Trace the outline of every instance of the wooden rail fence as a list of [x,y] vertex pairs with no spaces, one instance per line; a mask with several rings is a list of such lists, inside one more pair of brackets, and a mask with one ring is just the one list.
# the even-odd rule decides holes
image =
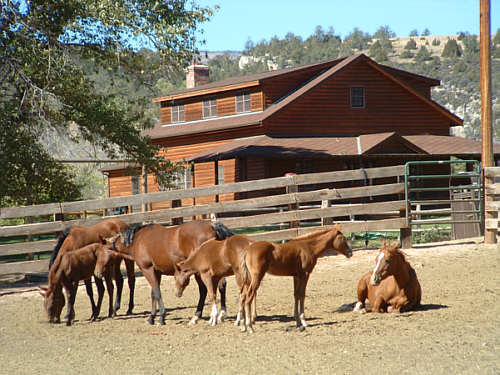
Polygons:
[[493,178],[494,183],[485,186],[485,231],[494,233],[495,237],[498,233],[499,221],[500,199],[500,167],[485,167],[484,170],[484,176],[487,177]]
[[[272,241],[286,240],[318,229],[318,227],[295,227],[283,224],[305,221],[320,221],[323,226],[342,219],[344,233],[400,229],[405,236],[402,241],[407,241],[409,232],[411,246],[411,232],[406,226],[405,217],[404,184],[401,178],[404,174],[404,166],[388,167],[297,175],[220,185],[96,200],[69,202],[0,209],[0,219],[30,218],[33,223],[20,225],[5,225],[0,227],[0,238],[54,234],[74,225],[91,225],[107,219],[112,216],[89,217],[82,219],[63,221],[53,219],[71,213],[89,211],[112,211],[115,207],[145,205],[158,202],[177,201],[188,198],[254,191],[265,191],[271,189],[293,187],[288,194],[270,195],[254,198],[200,205],[186,206],[113,216],[130,224],[139,223],[156,223],[169,224],[185,218],[219,216],[218,220],[232,229],[272,225],[281,229],[252,235],[256,239]],[[29,241],[0,245],[0,256],[10,256],[22,254],[35,254],[53,250],[56,240]],[[20,262],[0,263],[0,274],[20,272],[47,272],[48,260],[33,260]],[[345,182],[359,186],[311,190],[312,184],[333,185]],[[360,199],[365,203],[348,203]],[[54,220],[42,222],[42,218]]]

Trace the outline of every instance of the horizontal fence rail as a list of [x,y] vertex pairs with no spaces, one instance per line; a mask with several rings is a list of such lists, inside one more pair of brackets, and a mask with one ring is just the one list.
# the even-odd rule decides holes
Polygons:
[[[103,199],[0,209],[0,219],[32,218],[33,223],[0,226],[0,238],[4,239],[54,234],[74,225],[92,225],[110,218],[118,218],[130,224],[143,223],[156,223],[169,224],[178,219],[187,218],[215,217],[232,229],[251,227],[272,226],[280,229],[251,235],[255,239],[273,241],[286,240],[318,229],[318,227],[298,227],[299,222],[321,223],[326,226],[333,222],[343,222],[343,232],[357,232],[395,230],[406,228],[404,213],[406,205],[404,198],[405,186],[401,178],[404,174],[404,166],[389,167],[296,175],[212,186]],[[288,193],[263,196],[247,199],[193,205],[120,215],[94,217],[65,221],[36,222],[39,217],[82,212],[111,210],[116,207],[131,206],[226,194],[268,190],[289,187],[296,189],[287,189]],[[37,254],[52,251],[57,241],[50,240],[18,242],[0,245],[0,256],[19,256],[23,254]],[[0,274],[20,272],[47,272],[48,260],[33,260],[18,262],[0,263]],[[326,184],[354,184],[359,186],[336,188],[323,188]],[[309,191],[300,191],[300,187],[321,184],[322,188]]]

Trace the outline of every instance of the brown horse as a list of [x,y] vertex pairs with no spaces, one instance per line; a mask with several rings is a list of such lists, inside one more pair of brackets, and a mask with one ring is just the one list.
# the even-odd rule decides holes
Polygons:
[[[129,225],[118,219],[108,219],[92,226],[75,226],[68,228],[58,237],[58,241],[52,253],[49,264],[49,281],[51,276],[51,269],[59,254],[63,254],[66,252],[81,248],[92,243],[99,243],[101,237],[110,237],[128,228]],[[114,316],[120,307],[123,284],[123,277],[121,273],[120,266],[122,259],[114,261],[112,274],[117,286],[117,295],[113,310]],[[135,274],[133,261],[127,260],[125,262],[127,272],[128,282],[130,293],[127,314],[131,314],[134,304]],[[89,279],[85,281],[86,290],[92,305],[92,311],[91,320],[97,319],[99,312],[94,301],[91,280]],[[95,280],[98,291],[103,290],[103,285],[100,279]]]
[[[421,287],[417,278],[416,272],[406,260],[404,253],[400,251],[398,244],[387,245],[384,240],[382,246],[376,258],[376,265],[373,271],[367,273],[360,279],[357,289],[358,301],[355,306],[354,310],[363,313],[371,311],[376,312],[402,312],[410,310],[420,305],[421,297]],[[365,308],[365,299],[369,299],[370,307]]]
[[246,267],[246,276],[242,302],[246,321],[241,330],[253,332],[250,306],[256,294],[262,279],[266,272],[278,276],[292,276],[294,280],[294,315],[298,329],[303,330],[307,326],[304,313],[304,306],[305,294],[308,280],[317,262],[317,259],[327,251],[333,249],[349,258],[353,255],[351,245],[341,231],[341,225],[337,224],[330,229],[319,230],[309,234],[295,238],[283,244],[278,244],[262,241],[251,244],[244,259],[243,267]]
[[[248,237],[244,235],[233,235],[233,236],[221,241],[213,239],[205,242],[198,249],[191,253],[187,259],[177,263],[175,273],[175,283],[178,297],[181,297],[184,290],[188,285],[192,274],[199,274],[203,282],[207,288],[209,297],[212,303],[212,308],[209,323],[214,326],[219,322],[223,321],[226,312],[225,308],[221,308],[220,314],[217,309],[216,296],[216,289],[219,284],[225,277],[235,275],[237,284],[241,290],[242,285],[241,268],[243,257],[248,247],[253,241]],[[236,322],[237,326],[241,318],[241,311],[238,311]],[[252,316],[256,316],[255,309]],[[252,307],[255,308],[255,302]]]
[[[187,258],[189,254],[206,241],[213,238],[222,240],[234,234],[221,223],[206,221],[193,221],[174,227],[166,227],[156,224],[130,228],[122,233],[114,240],[107,243],[104,248],[112,251],[107,254],[113,254],[134,260],[151,286],[152,308],[148,322],[153,325],[157,312],[157,304],[159,307],[160,316],[159,323],[163,325],[166,313],[160,290],[161,275],[175,275],[175,264]],[[195,317],[200,319],[206,298],[207,290],[199,275],[194,275],[198,284],[200,296]],[[221,303],[225,306],[225,285],[223,283],[221,293]],[[96,267],[96,276],[102,272],[102,265],[100,262]]]
[[[74,304],[77,292],[78,286],[80,280],[88,280],[92,277],[99,253],[103,251],[100,243],[94,243],[79,249],[60,253],[51,268],[51,273],[48,286],[43,295],[45,299],[44,304],[49,322],[59,322],[62,309],[65,303],[62,288],[64,287],[68,301],[67,314],[66,313],[67,326],[71,325],[75,315],[74,310]],[[113,288],[111,271],[104,275],[106,283],[109,299],[109,316],[113,315]],[[104,291],[104,287],[101,282],[98,286],[99,295],[96,310],[99,311],[102,303]]]

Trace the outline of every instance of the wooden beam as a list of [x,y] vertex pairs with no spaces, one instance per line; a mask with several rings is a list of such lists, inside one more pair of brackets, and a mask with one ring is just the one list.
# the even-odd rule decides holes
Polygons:
[[[490,41],[491,37],[490,16],[490,0],[480,0],[480,77],[481,99],[481,118],[482,140],[482,168],[494,166],[492,134],[492,116],[491,83],[491,54]],[[490,244],[496,243],[497,230],[492,228],[486,228],[484,236],[485,243]],[[496,218],[497,213],[490,211],[485,211],[485,220]],[[484,177],[484,184],[487,185],[493,183],[493,179],[489,177]],[[490,195],[485,195],[485,205],[488,205],[488,201],[493,200]]]

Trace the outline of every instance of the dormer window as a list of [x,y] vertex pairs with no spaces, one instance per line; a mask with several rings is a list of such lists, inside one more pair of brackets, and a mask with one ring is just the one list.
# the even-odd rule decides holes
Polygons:
[[351,87],[350,90],[350,98],[351,108],[365,108],[365,88],[363,87],[358,86],[356,87]]
[[250,93],[243,93],[241,94],[236,96],[236,112],[238,113],[249,112],[251,109]]
[[203,118],[208,118],[217,116],[216,99],[209,99],[203,101]]
[[180,122],[184,121],[184,105],[174,105],[170,108],[172,108],[172,123]]

